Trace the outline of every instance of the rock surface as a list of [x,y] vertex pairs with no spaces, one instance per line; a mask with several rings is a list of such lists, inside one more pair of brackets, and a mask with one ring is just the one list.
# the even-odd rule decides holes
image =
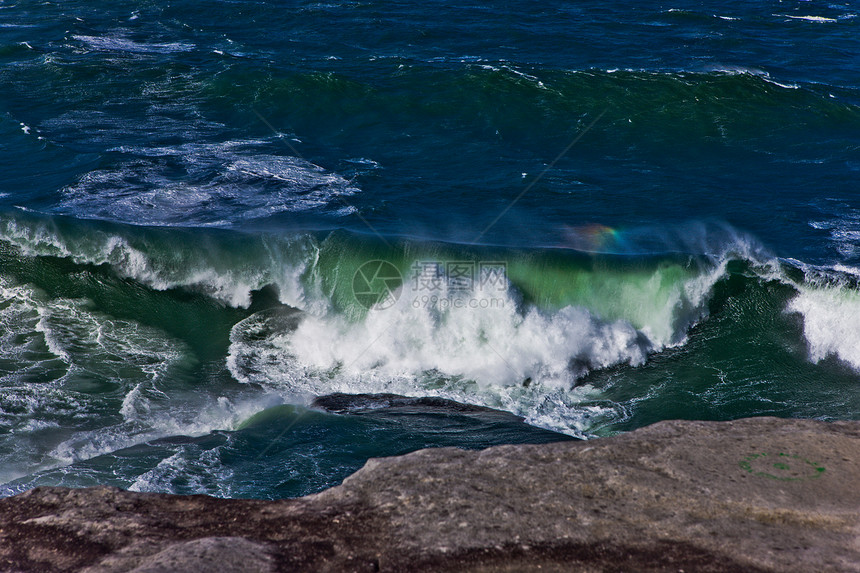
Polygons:
[[273,502],[135,493],[109,488],[84,489],[40,488],[0,501],[0,570],[9,571],[165,572],[170,571],[476,571],[860,571],[860,422],[825,422],[759,418],[726,422],[664,422],[624,435],[592,441],[494,447],[483,451],[444,449],[423,450],[401,457],[372,460],[340,486],[306,498]]

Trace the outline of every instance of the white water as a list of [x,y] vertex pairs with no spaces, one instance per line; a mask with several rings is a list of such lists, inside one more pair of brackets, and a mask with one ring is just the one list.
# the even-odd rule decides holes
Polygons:
[[121,277],[132,279],[155,290],[182,288],[200,291],[229,306],[246,307],[250,304],[252,292],[270,284],[278,286],[282,303],[307,309],[320,301],[306,299],[305,288],[299,283],[301,275],[316,261],[318,246],[307,237],[283,238],[262,237],[249,243],[248,252],[230,252],[222,245],[212,242],[195,246],[189,245],[158,244],[151,239],[123,235],[107,232],[65,233],[49,221],[32,222],[0,216],[0,238],[20,249],[23,256],[51,256],[71,259],[79,264],[108,265]]
[[[240,222],[267,217],[281,212],[327,211],[342,215],[355,211],[346,199],[358,192],[358,188],[339,175],[296,157],[272,155],[266,141],[245,140],[213,144],[185,144],[173,147],[117,147],[112,150],[124,156],[117,165],[92,171],[82,176],[77,183],[63,189],[58,212],[81,218],[91,218],[155,226],[233,226]],[[180,171],[185,175],[177,182],[176,171]]]
[[799,293],[788,305],[788,311],[799,313],[803,319],[804,335],[808,345],[810,359],[814,362],[818,362],[830,356],[834,356],[846,363],[856,370],[860,371],[860,292],[854,287],[838,282],[825,282],[818,284],[795,285]]
[[192,352],[184,343],[155,328],[102,314],[86,299],[51,299],[32,287],[12,284],[0,277],[0,421],[5,429],[0,439],[0,449],[6,452],[0,472],[0,484],[40,470],[76,462],[164,436],[206,434],[214,429],[231,428],[266,405],[258,403],[236,403],[206,395],[195,401],[176,393],[196,361]]
[[264,310],[235,325],[228,360],[229,371],[241,382],[261,384],[281,391],[294,400],[337,392],[358,393],[388,392],[410,396],[434,395],[511,411],[538,425],[579,435],[596,417],[624,415],[612,407],[579,407],[595,393],[588,385],[574,387],[590,371],[623,364],[642,365],[650,353],[684,341],[687,329],[705,314],[705,305],[712,286],[725,270],[721,267],[678,283],[668,290],[645,287],[662,283],[658,270],[638,288],[620,289],[632,298],[618,305],[630,311],[631,319],[652,321],[637,329],[628,318],[604,319],[589,308],[574,305],[548,311],[521,302],[515,287],[509,283],[503,292],[451,291],[446,287],[430,303],[404,289],[395,305],[384,310],[371,310],[362,320],[354,321],[334,312],[320,315],[305,314],[294,331],[284,317]]

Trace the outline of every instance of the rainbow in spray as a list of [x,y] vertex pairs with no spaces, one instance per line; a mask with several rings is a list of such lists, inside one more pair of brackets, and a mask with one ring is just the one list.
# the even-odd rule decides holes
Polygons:
[[597,223],[565,228],[563,246],[584,252],[605,253],[616,253],[624,250],[626,242],[622,230]]

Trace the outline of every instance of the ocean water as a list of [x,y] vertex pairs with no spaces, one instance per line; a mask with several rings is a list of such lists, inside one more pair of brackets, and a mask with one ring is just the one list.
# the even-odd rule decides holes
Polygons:
[[337,484],[371,457],[400,454],[427,446],[481,447],[613,435],[668,418],[720,420],[762,415],[837,420],[860,418],[860,6],[850,2],[784,1],[642,3],[623,1],[386,2],[224,1],[120,2],[0,0],[0,496],[51,483],[79,487],[103,483],[134,490],[267,498],[300,496]]

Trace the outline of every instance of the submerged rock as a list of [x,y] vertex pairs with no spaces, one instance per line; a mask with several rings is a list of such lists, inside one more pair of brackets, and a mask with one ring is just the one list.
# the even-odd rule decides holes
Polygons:
[[757,418],[726,422],[663,422],[624,435],[592,441],[494,447],[480,452],[446,448],[422,450],[405,456],[372,460],[340,486],[304,498],[271,502],[135,493],[109,488],[82,489],[40,488],[0,501],[0,569],[11,571],[378,571],[806,571],[860,571],[860,423]]

